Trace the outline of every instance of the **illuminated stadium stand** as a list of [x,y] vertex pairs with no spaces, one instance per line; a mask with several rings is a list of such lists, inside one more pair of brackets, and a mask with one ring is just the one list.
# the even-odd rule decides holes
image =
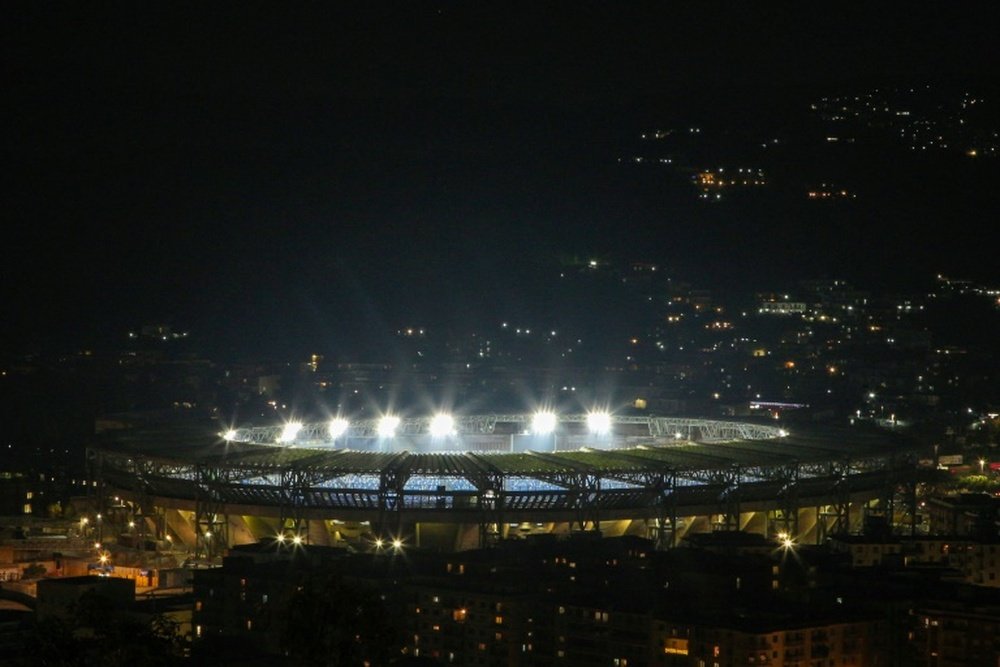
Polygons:
[[[786,431],[770,423],[663,417],[559,415],[544,433],[532,433],[533,414],[459,416],[447,423],[447,435],[431,435],[435,417],[399,417],[391,432],[379,418],[339,424],[340,433],[333,437],[329,422],[237,428],[223,434],[117,433],[89,452],[102,497],[113,491],[146,516],[180,511],[190,527],[186,541],[201,555],[218,554],[230,540],[231,516],[265,518],[278,535],[307,535],[315,541],[327,538],[309,524],[351,523],[365,526],[371,536],[419,534],[417,528],[446,525],[477,528],[476,545],[488,545],[512,534],[510,527],[522,524],[583,530],[635,530],[638,524],[663,547],[675,544],[685,517],[704,517],[710,528],[776,530],[816,538],[848,529],[860,504],[879,499],[879,511],[892,514],[894,493],[912,468],[911,443],[896,434],[856,429]],[[259,537],[244,531],[233,543]],[[798,525],[805,511],[810,527]]]

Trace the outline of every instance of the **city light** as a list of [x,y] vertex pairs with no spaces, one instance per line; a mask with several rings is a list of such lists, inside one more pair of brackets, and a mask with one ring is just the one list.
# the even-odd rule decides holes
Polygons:
[[603,435],[609,433],[611,429],[611,416],[605,412],[592,412],[587,415],[587,427],[590,432],[599,435]]
[[533,415],[531,429],[532,433],[536,435],[543,435],[551,433],[555,430],[557,423],[557,418],[555,414],[551,412],[538,412]]
[[301,545],[302,541],[303,541],[301,535],[296,534],[292,539],[293,544],[296,545]]
[[453,416],[441,413],[434,416],[431,420],[429,426],[430,434],[434,437],[446,437],[455,434],[455,426]]
[[284,425],[278,441],[281,443],[288,443],[294,441],[298,433],[302,428],[302,422],[289,422]]
[[350,425],[348,420],[339,417],[331,420],[328,428],[329,434],[332,439],[337,439],[344,435],[348,430]]
[[377,425],[377,433],[380,438],[392,438],[400,422],[400,418],[392,415],[384,415],[379,421]]
[[380,549],[384,546],[384,541],[380,538],[376,538],[375,542],[374,542],[376,549]]
[[401,539],[397,538],[392,541],[392,546],[395,551],[397,551],[401,550],[403,543]]
[[230,442],[236,439],[237,431],[233,429],[229,429],[222,436],[225,441]]

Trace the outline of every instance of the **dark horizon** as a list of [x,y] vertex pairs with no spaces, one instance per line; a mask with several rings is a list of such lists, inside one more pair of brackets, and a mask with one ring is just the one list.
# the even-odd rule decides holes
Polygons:
[[[811,277],[843,278],[863,289],[912,290],[942,272],[989,282],[1000,278],[987,233],[998,209],[995,158],[971,161],[949,155],[907,156],[900,147],[877,145],[831,158],[800,138],[819,131],[806,106],[816,96],[866,90],[876,85],[922,85],[971,90],[997,104],[990,20],[973,21],[956,10],[910,8],[904,17],[886,8],[764,16],[748,6],[719,11],[573,6],[502,12],[483,6],[441,6],[406,10],[315,8],[288,16],[230,15],[221,7],[189,13],[145,10],[106,16],[79,9],[6,8],[5,79],[12,94],[5,145],[15,175],[6,185],[10,221],[4,247],[5,350],[63,349],[104,343],[146,323],[166,323],[207,337],[219,348],[298,351],[352,348],[410,323],[434,328],[485,327],[504,317],[549,313],[558,258],[573,255],[656,262],[677,279],[718,291],[779,289]],[[775,131],[793,136],[768,192],[714,203],[697,202],[685,174],[643,170],[617,161],[642,149],[639,135],[659,125],[696,122],[725,137]],[[809,172],[819,176],[834,167],[858,180],[860,200],[816,206],[789,196]]]

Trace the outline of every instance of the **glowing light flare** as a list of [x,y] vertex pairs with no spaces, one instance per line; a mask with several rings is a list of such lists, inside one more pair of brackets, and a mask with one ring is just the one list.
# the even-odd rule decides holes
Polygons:
[[237,436],[237,431],[233,429],[229,429],[222,435],[223,439],[227,442],[231,442],[235,440]]
[[557,423],[557,417],[553,412],[542,411],[534,414],[532,419],[531,430],[533,434],[539,435],[543,435],[551,433],[556,429]]
[[348,420],[343,418],[338,417],[331,420],[328,427],[328,431],[331,438],[337,439],[344,435],[348,431],[350,424]]
[[442,413],[434,416],[431,420],[429,426],[430,434],[434,437],[447,437],[455,434],[455,425],[454,418],[450,415]]
[[294,441],[303,426],[302,422],[289,422],[284,425],[278,440],[281,443],[289,443]]
[[301,535],[297,535],[293,536],[292,541],[294,545],[301,545],[303,540]]
[[603,435],[609,433],[611,429],[611,416],[605,412],[592,412],[587,415],[587,428],[592,434]]
[[394,435],[396,430],[400,423],[400,418],[392,415],[384,415],[378,422],[376,430],[379,437],[384,438],[392,438]]

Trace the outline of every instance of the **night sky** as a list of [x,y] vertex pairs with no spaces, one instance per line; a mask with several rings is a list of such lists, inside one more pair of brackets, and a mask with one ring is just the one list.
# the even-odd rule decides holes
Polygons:
[[[997,75],[996,21],[960,3],[842,7],[837,3],[791,12],[760,3],[538,3],[414,3],[407,11],[368,3],[272,5],[265,12],[219,3],[117,5],[6,3],[2,9],[4,212],[2,263],[3,346],[8,353],[106,343],[145,323],[162,322],[197,333],[208,349],[267,354],[342,353],[406,324],[440,328],[491,326],[502,317],[543,313],[560,256],[656,261],[682,278],[710,289],[777,288],[802,277],[846,277],[870,289],[903,287],[945,271],[988,281],[1000,279],[995,242],[999,204],[996,161],[901,160],[881,153],[852,158],[854,174],[870,185],[864,204],[838,211],[809,209],[773,196],[704,207],[686,190],[617,163],[651,127],[694,123],[722,131],[794,125],[811,98],[874,86],[924,84],[992,92]],[[789,152],[790,173],[823,157]]]

